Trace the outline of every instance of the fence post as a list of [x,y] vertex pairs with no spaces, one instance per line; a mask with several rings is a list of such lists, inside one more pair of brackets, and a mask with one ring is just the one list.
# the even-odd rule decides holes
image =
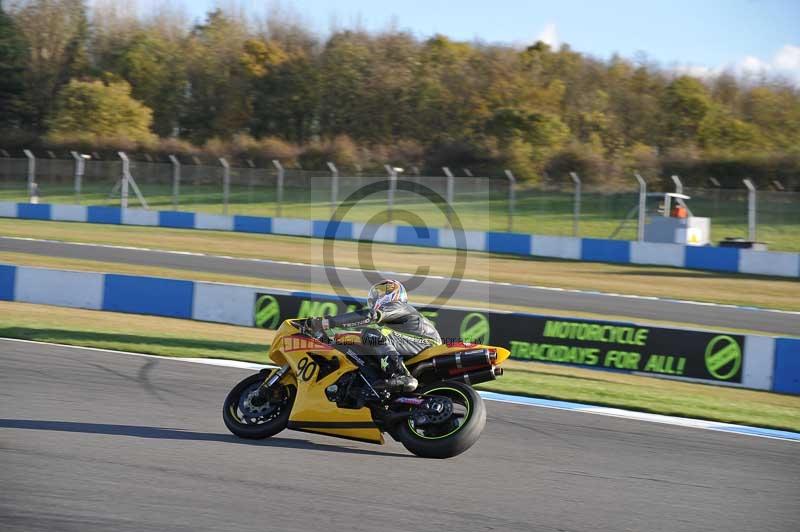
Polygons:
[[83,155],[75,151],[70,151],[71,154],[75,162],[74,181],[74,185],[75,203],[80,205],[82,188],[82,179],[85,167],[85,160]]
[[29,199],[29,203],[34,203],[33,200],[34,196],[38,197],[37,188],[35,180],[36,162],[35,157],[31,151],[26,148],[23,152],[28,160],[27,169],[27,184]]
[[756,202],[756,189],[751,180],[749,179],[744,179],[743,182],[748,190],[748,239],[751,243],[756,241],[757,218],[756,217],[757,213],[756,211],[757,207]]
[[[671,177],[676,186],[675,192],[678,194],[683,194],[683,187],[682,183],[680,179],[677,175],[672,175]],[[680,198],[676,198],[676,204],[683,206],[687,211],[689,216],[694,216],[691,210],[685,202]],[[670,206],[669,204],[665,204],[665,216],[670,216],[669,208]]]
[[683,194],[683,186],[679,176],[675,175],[672,175],[671,178],[675,185],[675,193],[682,194]]
[[230,180],[230,168],[229,164],[226,159],[221,157],[219,161],[223,168],[223,215],[227,215],[228,213],[229,196]]
[[331,205],[331,214],[333,215],[337,207],[338,200],[339,178],[339,174],[337,168],[333,162],[327,162],[327,165],[331,173],[331,197],[330,201]]
[[510,170],[506,169],[505,174],[509,182],[508,210],[508,231],[511,232],[513,231],[513,218],[515,209],[516,195],[515,187],[516,185],[516,180],[514,176]]
[[421,181],[421,177],[420,170],[418,166],[413,166],[410,168],[411,172],[411,173],[414,177],[413,178],[414,182],[417,187],[420,185]]
[[720,194],[721,184],[717,179],[713,177],[709,177],[709,181],[714,188],[713,190],[714,206],[714,217],[719,216],[719,210]]
[[273,164],[277,170],[276,193],[276,216],[281,216],[282,212],[282,207],[284,187],[284,169],[280,162],[277,159],[272,161]]
[[574,195],[573,231],[573,236],[578,237],[579,235],[579,222],[581,206],[581,180],[577,173],[573,172],[569,172],[575,186]]
[[125,210],[128,206],[129,180],[128,177],[130,174],[130,163],[127,155],[123,152],[119,150],[118,155],[122,161],[121,191],[121,208]]
[[[248,202],[254,202],[255,177],[255,173],[256,165],[252,159],[247,159],[246,162],[248,166],[247,170],[248,178]],[[242,168],[241,171],[245,171]]]
[[387,194],[387,205],[388,217],[387,221],[392,221],[392,216],[394,204],[396,187],[397,179],[397,171],[390,165],[386,164],[385,168],[388,174],[389,180],[390,181],[389,188]]
[[644,241],[644,231],[646,208],[647,184],[637,171],[634,175],[639,184],[639,197],[638,212],[637,235],[637,239],[640,243]]
[[172,198],[172,202],[173,210],[177,210],[179,202],[180,187],[181,175],[181,164],[177,157],[173,155],[169,155],[169,158],[173,166],[173,175]]
[[452,206],[454,201],[454,177],[449,167],[444,166],[442,169],[446,176],[446,201],[448,205]]

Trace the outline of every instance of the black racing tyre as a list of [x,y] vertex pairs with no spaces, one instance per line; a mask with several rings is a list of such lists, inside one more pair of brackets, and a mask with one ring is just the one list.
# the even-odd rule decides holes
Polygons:
[[445,396],[452,400],[454,407],[454,415],[442,423],[415,427],[412,418],[398,424],[392,435],[402,443],[404,447],[417,456],[429,458],[450,458],[462,453],[471,447],[479,438],[485,426],[486,420],[486,410],[481,396],[467,384],[453,381],[447,381],[425,386],[419,393],[426,395]]
[[268,375],[262,372],[248,377],[237,384],[228,394],[223,404],[223,419],[227,428],[236,436],[249,439],[262,439],[273,436],[287,427],[296,391],[295,387],[290,385],[275,384],[274,398],[265,404],[257,407],[249,404],[249,395],[258,389]]

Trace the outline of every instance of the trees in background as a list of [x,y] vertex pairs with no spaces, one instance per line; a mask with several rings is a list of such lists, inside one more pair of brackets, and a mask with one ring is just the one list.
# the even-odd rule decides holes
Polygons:
[[26,125],[36,133],[44,133],[47,121],[52,113],[58,91],[73,78],[78,78],[89,73],[89,29],[86,3],[82,0],[30,0],[17,3],[10,13],[28,45],[28,58],[25,68],[25,97],[28,113]]
[[107,139],[121,139],[144,144],[150,143],[156,139],[151,131],[152,121],[152,111],[140,102],[131,97],[131,87],[126,81],[113,81],[106,83],[102,81],[84,81],[72,80],[60,92],[53,115],[48,124],[50,138],[56,142],[65,139],[73,139],[88,144],[99,143]]
[[[662,161],[751,158],[757,160],[800,158],[800,91],[789,82],[767,79],[753,82],[725,73],[704,80],[664,70],[642,58],[597,60],[563,46],[557,50],[539,41],[526,48],[454,41],[439,35],[421,40],[396,28],[373,34],[357,29],[339,29],[323,40],[292,18],[278,14],[257,25],[240,14],[216,10],[194,25],[178,10],[167,8],[142,19],[132,7],[108,0],[94,2],[90,13],[84,0],[20,0],[0,12],[0,129],[29,131],[68,143],[71,135],[151,141],[147,128],[157,136],[184,139],[217,152],[288,154],[311,165],[323,157],[338,157],[341,164],[367,166],[391,160],[399,164],[468,166],[492,169],[509,166],[523,178],[533,180],[561,174],[564,168],[582,169],[599,180],[642,167],[656,171]],[[118,114],[111,113],[109,105],[122,105]]]
[[13,19],[5,12],[0,3],[0,123],[8,127],[22,127],[25,122],[25,70],[29,54],[27,44],[21,32]]

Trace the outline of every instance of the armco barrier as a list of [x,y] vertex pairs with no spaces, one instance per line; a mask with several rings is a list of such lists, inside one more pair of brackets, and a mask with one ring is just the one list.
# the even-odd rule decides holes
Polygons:
[[[513,358],[574,365],[594,369],[622,371],[723,385],[738,386],[800,395],[800,340],[687,329],[670,329],[625,322],[610,322],[446,307],[421,309],[434,320],[444,338],[483,341],[511,348]],[[342,301],[331,295],[245,286],[138,276],[70,271],[0,264],[0,300],[13,301],[181,318],[246,326],[276,327],[285,318],[340,313],[361,306],[361,300]]]
[[[371,226],[356,222],[337,222],[276,217],[230,216],[174,211],[155,211],[99,206],[55,205],[0,202],[0,217],[78,222],[154,226],[188,229],[201,229],[328,238],[343,240],[365,240],[405,245],[450,248],[459,247],[452,229],[387,225]],[[708,246],[703,247],[604,239],[563,237],[497,232],[465,231],[465,247],[470,250],[564,259],[629,264],[659,265],[704,270],[800,278],[800,253],[743,250]]]

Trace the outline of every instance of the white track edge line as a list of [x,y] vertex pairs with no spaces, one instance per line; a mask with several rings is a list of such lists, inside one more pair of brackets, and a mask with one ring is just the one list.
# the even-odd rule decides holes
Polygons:
[[[529,406],[633,420],[723,432],[763,438],[794,442],[800,441],[800,433],[713,421],[626,410],[618,408],[604,407],[565,401],[553,401],[493,392],[478,392],[487,400]],[[224,359],[207,358],[172,357],[108,349],[77,346],[73,345],[2,337],[0,341],[16,342],[109,353],[210,365],[255,370],[277,366]],[[775,431],[796,435],[797,439],[765,434],[755,434],[747,430]]]

